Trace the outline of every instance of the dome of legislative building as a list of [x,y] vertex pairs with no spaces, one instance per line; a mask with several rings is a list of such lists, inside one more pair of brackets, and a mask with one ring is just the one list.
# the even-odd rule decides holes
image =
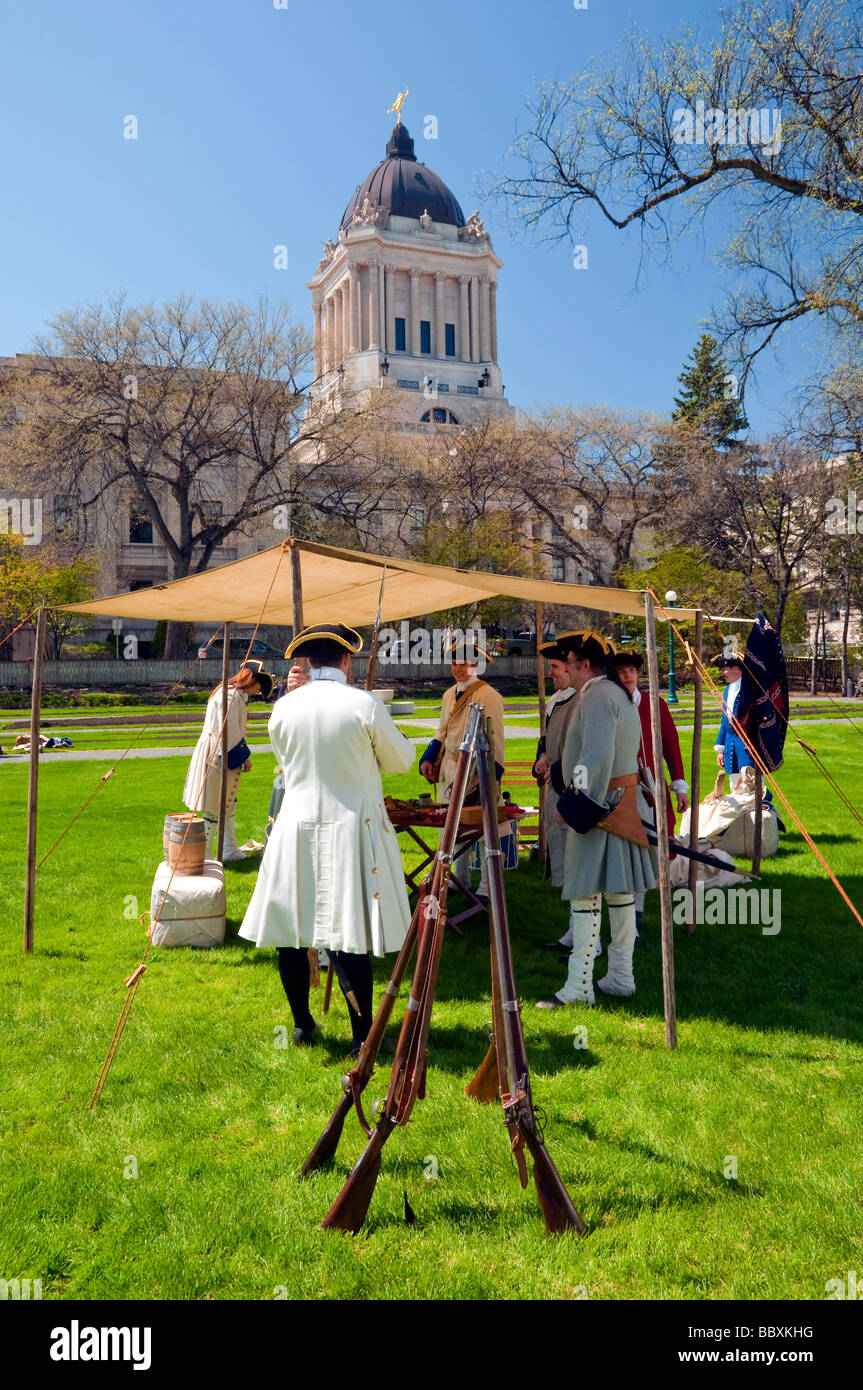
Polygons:
[[458,228],[465,226],[465,217],[457,200],[445,183],[429,168],[417,160],[414,150],[414,143],[405,125],[399,124],[394,127],[386,148],[386,156],[369,174],[359,187],[346,208],[340,224],[342,229],[350,228],[355,209],[361,208],[366,197],[372,206],[376,205],[391,215],[419,220],[426,213],[435,222],[452,225]]

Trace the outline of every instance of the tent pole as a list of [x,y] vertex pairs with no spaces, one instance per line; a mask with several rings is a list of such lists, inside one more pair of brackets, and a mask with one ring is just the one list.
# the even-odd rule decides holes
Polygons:
[[32,954],[34,947],[34,929],[38,778],[40,743],[40,724],[42,689],[42,673],[45,639],[46,611],[44,606],[39,608],[37,615],[31,701],[30,748],[27,807],[27,829],[25,895],[25,911],[23,948],[24,954]]
[[[290,537],[287,542],[290,550],[290,566],[293,639],[303,628],[303,600],[300,552],[294,537]],[[313,981],[317,988],[320,982],[320,970],[317,948],[309,948],[307,953],[309,962],[310,986]],[[328,958],[324,1013],[328,1010],[334,972],[332,959]],[[297,664],[308,672],[308,663],[306,658],[294,658]],[[372,665],[371,670],[372,680],[374,669]]]
[[669,1050],[677,1046],[676,1008],[674,976],[672,907],[669,873],[669,842],[664,795],[663,758],[659,700],[659,682],[653,593],[647,592],[645,596],[645,624],[648,665],[653,760],[657,773],[655,780],[656,806],[655,826],[658,845],[658,861],[662,943],[662,966],[666,1043]]
[[755,813],[752,864],[752,873],[757,876],[760,870],[762,847],[763,809],[762,805],[764,791],[763,784],[763,775],[760,767],[756,763],[755,772]]
[[226,810],[228,771],[228,722],[227,718],[230,665],[230,644],[232,624],[227,622],[224,626],[224,635],[222,669],[222,701],[223,723],[221,741],[219,812],[217,850],[217,858],[222,863],[223,856]]
[[[703,683],[701,673],[701,666],[703,642],[703,613],[700,609],[696,614],[694,645],[696,660],[693,669],[694,701],[693,741],[692,747],[690,825],[689,848],[697,851],[699,835],[700,777],[701,746],[703,723]],[[693,859],[689,866],[688,886],[690,893],[690,903],[694,905],[697,879],[697,863]],[[693,906],[692,919],[687,922],[687,934],[693,936],[695,928]]]
[[[537,677],[540,738],[545,736],[547,724],[544,659],[539,650],[543,640],[544,616],[544,603],[536,602],[535,619],[537,643],[536,671]],[[544,784],[539,789],[537,858],[543,864],[547,856],[547,842],[545,817],[547,801],[547,789]]]

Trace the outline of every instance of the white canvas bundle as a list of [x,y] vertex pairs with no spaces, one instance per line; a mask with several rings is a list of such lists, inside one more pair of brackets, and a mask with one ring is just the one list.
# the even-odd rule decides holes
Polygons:
[[152,888],[150,933],[154,945],[173,946],[210,947],[224,942],[226,926],[226,904],[223,866],[215,859],[206,859],[201,873],[196,875],[174,874],[172,882],[170,865],[163,862],[158,866]]
[[[699,837],[714,846],[720,847],[732,855],[752,856],[756,810],[753,768],[745,768],[732,794],[723,794],[725,772],[718,773],[713,791],[706,796],[699,809]],[[777,853],[779,841],[779,828],[776,810],[765,803],[762,807],[762,858],[771,858]],[[678,833],[681,840],[688,845],[690,814],[688,810],[683,815]]]

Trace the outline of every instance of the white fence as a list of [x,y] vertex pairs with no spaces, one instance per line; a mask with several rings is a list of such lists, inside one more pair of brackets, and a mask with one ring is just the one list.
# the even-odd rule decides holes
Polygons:
[[[144,687],[173,684],[181,680],[188,686],[211,688],[221,681],[221,660],[177,661],[151,659],[131,660],[106,658],[97,660],[46,661],[43,666],[43,685],[102,690],[129,685]],[[448,683],[452,679],[449,664],[429,663],[414,665],[408,662],[378,662],[376,674],[378,683],[420,684],[429,681]],[[536,665],[534,657],[509,657],[496,659],[487,669],[485,678],[514,677],[530,680],[535,678]],[[0,662],[0,687],[28,690],[32,683],[32,662]],[[266,668],[279,678],[286,676],[291,664],[288,660],[272,660],[265,662]],[[367,663],[365,657],[352,660],[352,681],[361,684],[365,677]],[[237,669],[239,662],[232,662],[232,671]]]

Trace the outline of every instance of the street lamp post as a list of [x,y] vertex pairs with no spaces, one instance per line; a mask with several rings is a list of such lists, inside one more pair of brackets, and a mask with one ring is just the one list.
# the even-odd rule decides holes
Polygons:
[[[669,667],[667,704],[672,705],[679,703],[676,692],[676,682],[674,662],[674,643],[673,624],[669,620]],[[673,589],[665,593],[666,602],[673,605],[677,602],[677,593]]]

